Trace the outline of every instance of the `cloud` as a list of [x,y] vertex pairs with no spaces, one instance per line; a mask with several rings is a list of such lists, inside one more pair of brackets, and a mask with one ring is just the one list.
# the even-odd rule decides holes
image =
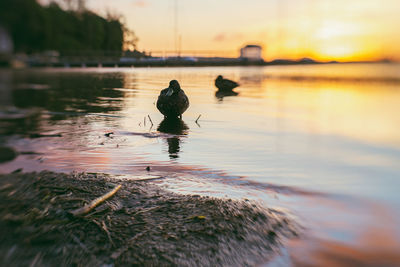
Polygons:
[[217,42],[232,41],[240,40],[244,38],[244,35],[241,33],[230,33],[228,34],[223,32],[214,36],[213,41]]
[[134,6],[137,7],[144,8],[142,7],[147,7],[149,5],[148,1],[144,0],[135,0],[133,3]]
[[224,33],[220,33],[216,35],[216,36],[212,39],[217,42],[221,42],[226,40],[226,34]]

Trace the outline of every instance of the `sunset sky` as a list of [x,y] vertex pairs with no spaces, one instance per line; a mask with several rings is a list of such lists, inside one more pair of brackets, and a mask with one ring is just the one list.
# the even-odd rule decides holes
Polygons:
[[[239,48],[247,44],[258,44],[264,47],[263,54],[265,59],[286,58],[294,59],[308,57],[320,60],[372,60],[386,58],[400,60],[400,36],[399,32],[400,22],[400,0],[394,0],[232,0],[113,0],[87,0],[88,8],[104,15],[106,10],[124,15],[128,25],[139,38],[138,49],[149,51],[174,51],[180,42],[181,50],[216,51],[221,56],[238,56]],[[178,9],[177,22],[177,35],[175,35],[175,1]],[[180,36],[181,41],[175,42],[175,36]]]

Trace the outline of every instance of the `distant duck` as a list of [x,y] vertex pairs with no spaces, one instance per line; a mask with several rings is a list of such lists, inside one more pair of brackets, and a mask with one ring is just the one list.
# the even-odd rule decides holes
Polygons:
[[240,85],[236,82],[232,81],[228,79],[224,79],[220,74],[216,79],[215,82],[215,86],[221,91],[230,91],[235,88],[239,86]]
[[177,80],[170,80],[169,87],[161,91],[157,101],[157,109],[166,117],[174,118],[178,117],[182,118],[182,114],[186,111],[189,106],[189,99],[181,88]]

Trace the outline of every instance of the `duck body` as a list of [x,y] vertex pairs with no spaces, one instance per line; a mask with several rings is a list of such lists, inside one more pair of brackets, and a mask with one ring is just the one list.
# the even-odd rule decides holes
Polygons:
[[240,85],[236,82],[228,79],[224,79],[220,74],[216,79],[215,82],[215,86],[219,89],[217,90],[224,91],[231,91],[235,88],[239,86]]
[[172,118],[181,117],[184,112],[186,111],[189,106],[189,99],[181,88],[179,84],[176,80],[172,80],[168,88],[161,90],[161,91],[156,104],[157,108],[165,117]]

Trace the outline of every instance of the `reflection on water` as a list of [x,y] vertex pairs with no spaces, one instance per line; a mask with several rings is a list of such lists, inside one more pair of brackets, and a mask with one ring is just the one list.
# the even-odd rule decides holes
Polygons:
[[217,90],[215,93],[215,97],[220,101],[222,101],[224,97],[233,96],[238,96],[236,95],[240,94],[234,91],[227,91]]
[[[400,233],[398,229],[388,225],[398,225],[400,220],[398,187],[400,189],[400,104],[400,64],[350,64],[346,65],[324,65],[257,67],[90,69],[9,71],[0,71],[0,145],[8,145],[19,151],[33,151],[41,154],[19,155],[16,160],[0,165],[0,172],[8,172],[22,167],[25,171],[41,169],[68,171],[95,171],[138,176],[149,165],[152,173],[162,173],[166,178],[158,183],[172,190],[182,192],[254,199],[295,214],[299,221],[306,226],[311,241],[300,239],[302,248],[308,250],[309,259],[317,266],[322,257],[345,257],[347,262],[351,261],[349,250],[358,255],[367,255],[369,251],[375,251],[375,255],[388,255],[394,265],[399,262],[393,256],[392,250],[399,250]],[[171,79],[177,79],[190,99],[191,106],[185,113],[184,120],[165,121],[154,105],[160,91]],[[236,97],[226,97],[215,92],[214,79],[219,74],[240,82]],[[365,240],[365,236],[376,236],[376,232],[392,238],[390,245],[377,252],[378,240]],[[30,138],[31,134],[42,134],[48,137]],[[296,245],[292,243],[290,251],[296,255]],[[314,244],[318,244],[319,252],[314,252]],[[371,257],[371,262],[378,263],[377,257]]]
[[[35,74],[30,74],[23,77],[17,77],[15,88],[12,92],[13,100],[13,104],[17,107],[21,108],[34,107],[40,107],[50,111],[60,112],[69,111],[83,112],[106,113],[120,110],[121,106],[119,102],[123,96],[123,92],[111,89],[123,87],[123,80],[121,75],[99,75],[84,75],[77,73],[66,75],[62,73],[60,74],[46,75],[37,77]],[[21,87],[17,82],[22,78],[30,82]],[[38,89],[38,85],[43,84],[45,89]],[[30,88],[25,86],[30,84]]]
[[179,157],[181,137],[182,139],[183,135],[187,135],[189,127],[188,127],[182,119],[173,117],[171,118],[165,117],[158,127],[157,130],[164,133],[172,134],[171,137],[166,138],[168,146],[168,152],[171,159],[175,159]]
[[51,121],[71,120],[72,125],[78,117],[75,115],[84,115],[90,113],[114,113],[122,108],[121,101],[124,95],[123,92],[112,89],[123,87],[123,81],[122,76],[115,73],[111,75],[105,74],[84,75],[79,73],[44,73],[39,75],[35,72],[21,73],[15,73],[9,72],[4,76],[8,79],[12,79],[12,84],[10,83],[1,90],[3,95],[4,93],[11,97],[3,98],[4,106],[2,113],[4,117],[0,123],[5,123],[8,117],[12,118],[17,114],[21,115],[21,120],[10,120],[6,127],[1,128],[6,129],[8,134],[16,133],[29,135],[33,132],[41,131],[44,129],[39,129],[38,117],[31,114],[38,114],[38,108],[49,114],[49,121],[45,122],[51,124],[57,124]]

